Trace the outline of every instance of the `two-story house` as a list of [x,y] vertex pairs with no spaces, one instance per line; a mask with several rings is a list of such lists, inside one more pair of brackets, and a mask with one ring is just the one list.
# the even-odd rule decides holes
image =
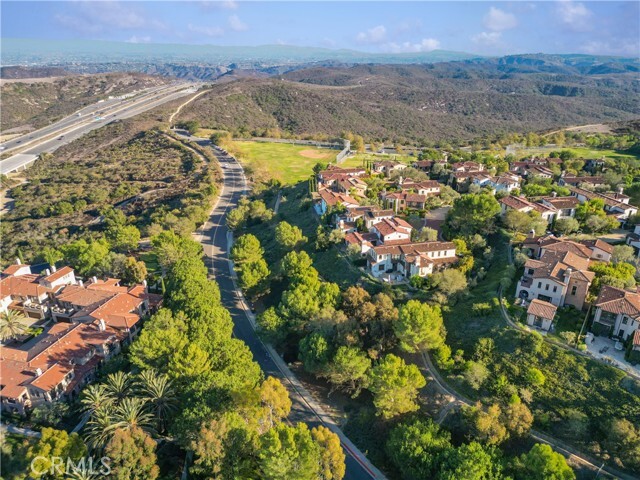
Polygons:
[[571,305],[581,310],[585,304],[587,293],[595,274],[588,270],[589,264],[589,257],[569,251],[555,251],[551,250],[543,252],[539,259],[530,259],[525,263],[523,276],[518,282],[516,290],[516,297],[529,301],[537,299],[550,303],[556,306]]
[[407,168],[408,165],[395,161],[389,160],[385,160],[372,163],[371,169],[372,173],[382,174],[386,177],[388,177],[395,172],[399,172]]
[[443,242],[436,241],[432,242],[410,243],[398,245],[382,245],[371,248],[368,253],[368,270],[375,278],[387,278],[391,280],[407,279],[414,275],[425,276],[430,275],[436,269],[452,264],[457,261],[455,245],[451,242]]
[[396,217],[391,219],[385,219],[380,222],[373,224],[370,230],[371,233],[375,233],[379,239],[380,243],[387,244],[391,242],[397,242],[401,241],[408,242],[410,241],[413,228],[408,222]]
[[594,304],[596,308],[592,327],[593,332],[600,335],[611,336],[618,338],[622,340],[626,340],[631,336],[637,335],[638,330],[640,330],[640,294],[636,291],[629,291],[605,285],[601,289],[597,299]]
[[613,216],[620,222],[621,226],[625,225],[628,218],[638,213],[638,207],[629,204],[630,197],[620,192],[600,193],[594,192],[576,187],[568,187],[571,192],[571,195],[576,197],[580,203],[595,199],[601,199],[604,203],[604,210],[607,215]]

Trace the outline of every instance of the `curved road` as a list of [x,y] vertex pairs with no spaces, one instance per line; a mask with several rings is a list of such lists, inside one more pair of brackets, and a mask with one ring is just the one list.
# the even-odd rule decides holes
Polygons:
[[[293,422],[303,422],[311,427],[323,425],[339,435],[345,452],[347,469],[345,478],[351,480],[385,479],[384,475],[352,444],[335,423],[314,400],[290,371],[284,362],[274,350],[259,339],[254,329],[254,317],[236,286],[232,266],[227,254],[231,236],[226,225],[226,213],[235,207],[242,195],[247,192],[247,185],[242,167],[234,158],[224,155],[216,149],[212,149],[221,165],[227,164],[223,170],[223,188],[207,222],[196,234],[203,246],[207,265],[211,275],[219,285],[223,305],[229,310],[234,322],[234,335],[245,342],[252,352],[255,361],[259,364],[265,375],[279,377],[288,389],[293,404],[289,420]],[[187,137],[203,147],[211,146],[210,140],[194,137]]]

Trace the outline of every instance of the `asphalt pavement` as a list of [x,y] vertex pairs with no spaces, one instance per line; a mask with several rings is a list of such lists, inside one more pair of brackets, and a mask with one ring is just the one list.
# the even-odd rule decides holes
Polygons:
[[[224,175],[223,187],[216,205],[208,220],[198,233],[199,239],[203,246],[207,264],[210,274],[219,285],[223,305],[228,309],[234,322],[234,336],[242,340],[250,349],[255,360],[260,366],[266,376],[274,376],[282,379],[289,392],[292,403],[292,410],[288,420],[292,422],[305,422],[310,428],[320,425],[325,425],[335,431],[339,430],[332,422],[328,424],[326,414],[317,412],[312,405],[314,401],[308,397],[299,383],[287,369],[281,358],[274,358],[277,354],[259,339],[251,323],[251,315],[235,286],[228,254],[229,231],[226,225],[226,213],[236,207],[241,196],[247,192],[246,180],[241,166],[232,158],[214,149],[213,150],[221,165],[227,164],[222,170]],[[341,440],[346,456],[347,469],[345,479],[356,480],[383,479],[383,474],[372,465],[356,447],[345,439]],[[207,139],[198,139],[197,143],[204,147],[212,145]]]
[[[86,113],[80,116],[72,115],[50,126],[22,137],[21,146],[26,147],[19,153],[0,161],[0,173],[5,174],[24,168],[34,161],[41,154],[46,152],[51,153],[60,147],[73,141],[94,130],[114,121],[129,118],[149,110],[169,101],[194,93],[194,89],[188,88],[188,84],[179,84],[160,89],[156,89],[141,96],[106,105],[106,101],[84,108],[84,112],[104,112],[103,120],[94,121],[92,114]],[[18,139],[4,143],[3,146],[14,145]],[[7,153],[8,147],[0,153]]]

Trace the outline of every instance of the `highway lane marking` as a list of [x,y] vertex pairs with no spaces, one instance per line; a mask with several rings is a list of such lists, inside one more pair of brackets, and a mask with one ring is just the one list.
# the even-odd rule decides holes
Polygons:
[[[7,149],[2,152],[4,154],[23,147],[28,147],[21,151],[23,152],[30,149],[36,148],[50,141],[55,137],[61,134],[67,134],[95,123],[99,125],[105,125],[92,119],[84,119],[77,125],[73,125],[54,130],[44,138],[39,138],[29,142]],[[129,103],[121,108],[108,111],[107,115],[116,115],[120,112],[127,109],[134,109],[139,108],[147,103],[153,103],[160,100],[167,102],[167,98],[182,92],[176,91],[168,92],[162,99],[154,99],[148,96],[152,93],[145,94],[141,97],[134,99]],[[184,86],[170,86],[165,90],[175,90]],[[118,107],[118,104],[112,107]],[[158,94],[157,92],[154,96]]]
[[[43,139],[58,135],[61,133],[67,133],[66,129],[74,126],[74,124],[67,126],[63,126],[59,128],[53,128],[57,124],[70,120],[77,116],[77,113],[90,108],[96,108],[97,111],[99,103],[97,103],[81,109],[51,125],[42,128],[33,132],[28,133],[17,138],[23,138],[29,135],[34,136],[50,128],[51,133],[46,133],[45,137],[32,140],[24,143],[4,150],[3,153],[6,153],[32,144],[36,144],[30,148],[34,148],[48,140]],[[157,95],[158,90],[150,90],[143,94],[139,97],[131,99],[130,106],[134,106],[143,101],[153,93]],[[92,121],[87,122],[86,119],[82,119],[80,125],[86,125]],[[105,106],[105,110],[119,106],[116,104],[114,105]],[[177,87],[174,85],[172,86],[168,86],[163,90],[169,90]],[[109,111],[110,115],[112,112],[110,109]],[[15,139],[8,142],[14,141]]]

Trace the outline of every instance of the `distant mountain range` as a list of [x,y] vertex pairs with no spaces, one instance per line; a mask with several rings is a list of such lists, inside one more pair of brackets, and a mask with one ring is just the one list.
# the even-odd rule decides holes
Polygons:
[[440,50],[412,53],[369,53],[344,49],[336,50],[321,48],[283,45],[243,46],[190,45],[182,44],[153,44],[100,41],[44,40],[4,38],[2,42],[2,65],[45,65],[81,62],[85,63],[130,62],[136,63],[179,62],[216,64],[225,66],[232,64],[243,67],[268,66],[332,61],[346,63],[428,63],[472,59],[480,56],[468,53]]

